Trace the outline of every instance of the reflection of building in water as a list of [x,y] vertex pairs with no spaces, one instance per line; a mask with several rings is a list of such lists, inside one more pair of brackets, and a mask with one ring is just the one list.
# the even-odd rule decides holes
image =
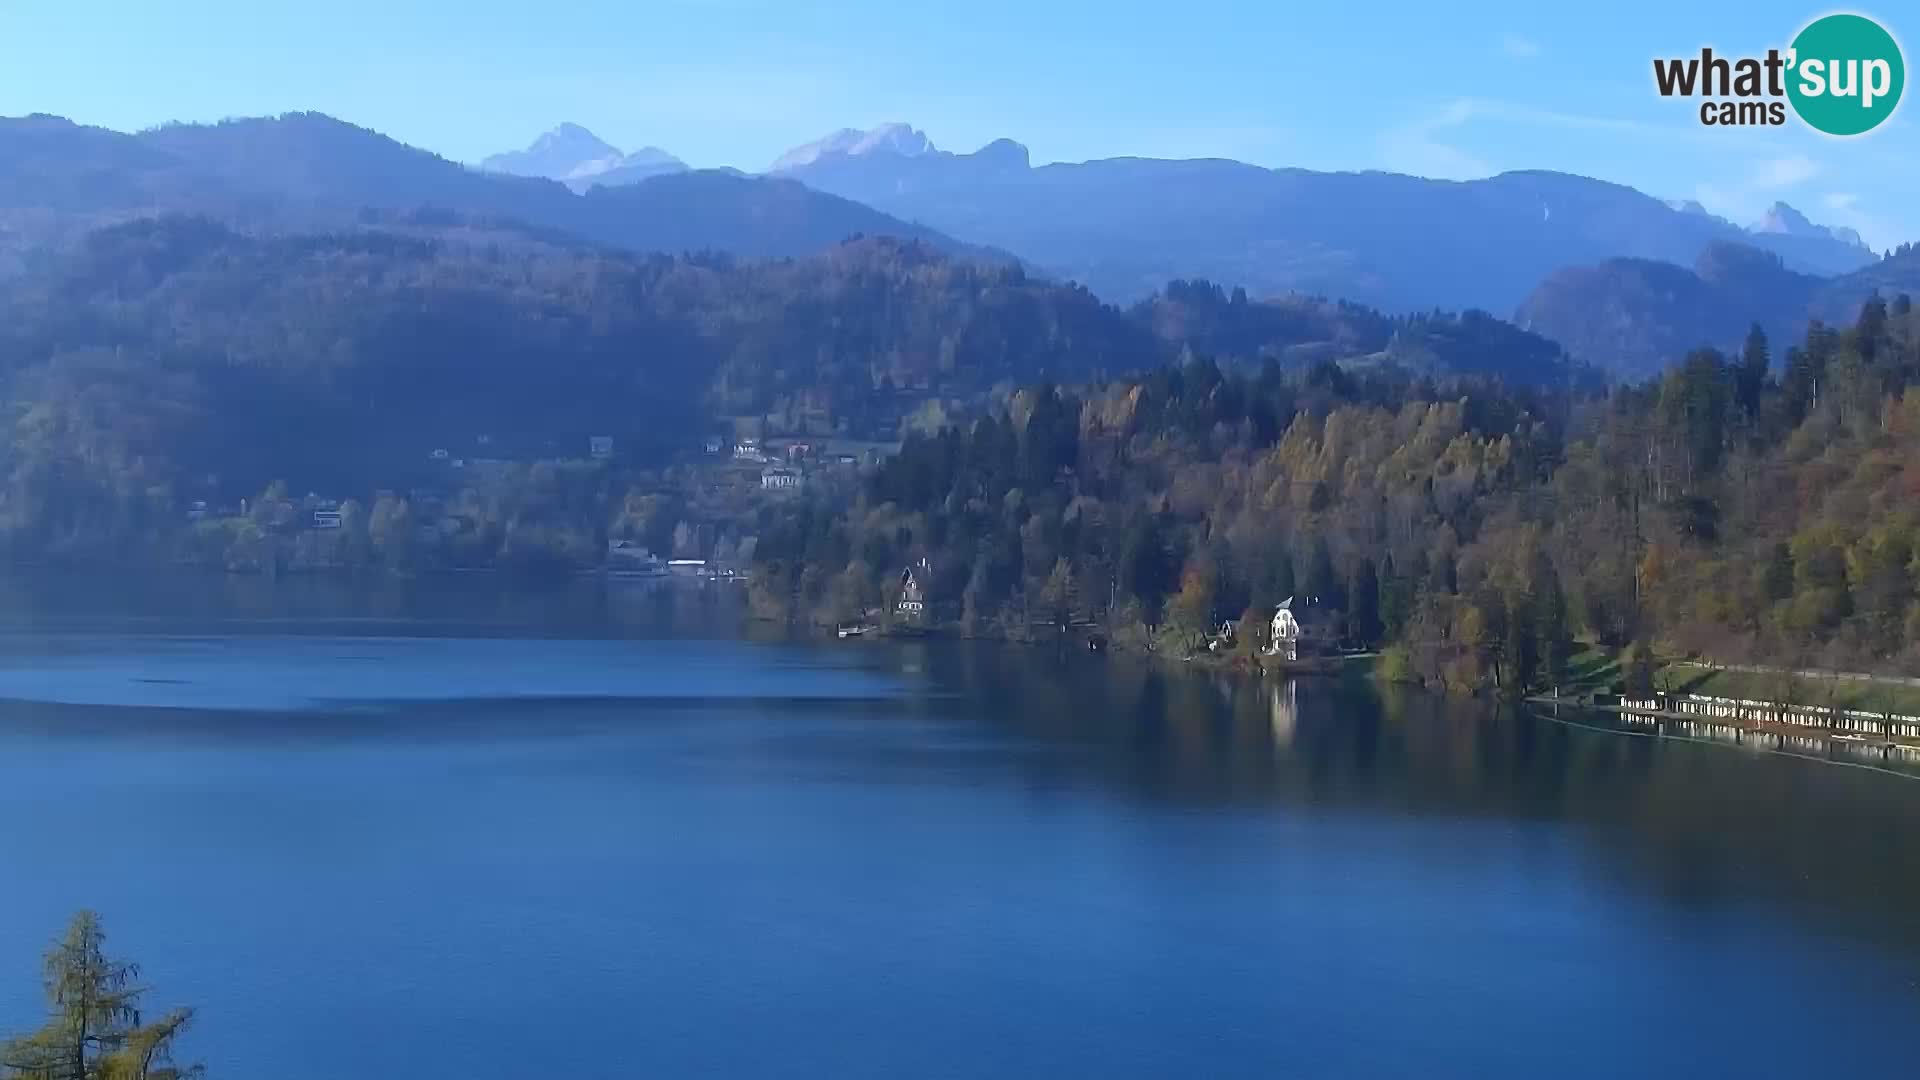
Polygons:
[[1266,655],[1290,661],[1297,660],[1297,647],[1302,628],[1291,610],[1293,597],[1289,597],[1277,607],[1270,628],[1270,640]]
[[1279,681],[1270,688],[1269,721],[1275,749],[1291,747],[1297,721],[1297,684],[1294,679],[1288,678]]

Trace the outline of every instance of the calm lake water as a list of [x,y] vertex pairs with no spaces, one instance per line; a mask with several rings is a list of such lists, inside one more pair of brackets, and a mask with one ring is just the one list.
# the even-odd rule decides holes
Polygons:
[[220,1078],[631,1076],[984,1077],[1530,1077],[1911,1075],[1920,986],[1920,781],[1736,750],[1632,737],[1336,683],[1264,684],[1047,652],[945,643],[790,643],[747,627],[723,590],[582,585],[520,590],[483,578],[374,586],[188,578],[158,584],[44,579],[0,586],[0,1027],[38,1023],[38,955],[79,906],[102,911],[114,950],[142,961],[158,1005],[193,1002],[202,1016],[187,1048]]

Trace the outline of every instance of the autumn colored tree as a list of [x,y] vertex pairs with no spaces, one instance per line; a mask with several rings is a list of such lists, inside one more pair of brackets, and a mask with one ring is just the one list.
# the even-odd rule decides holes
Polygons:
[[1062,557],[1056,560],[1040,591],[1037,606],[1039,615],[1051,628],[1064,635],[1072,624],[1077,588],[1072,567],[1068,559]]
[[1201,557],[1191,558],[1182,573],[1180,588],[1169,604],[1169,612],[1173,625],[1182,635],[1188,647],[1192,648],[1205,639],[1214,629],[1212,618],[1217,588],[1217,570],[1211,560]]
[[140,1003],[150,990],[138,983],[139,969],[135,963],[111,959],[104,953],[105,933],[97,915],[84,911],[74,917],[65,935],[45,954],[44,985],[50,1015],[46,1024],[35,1032],[9,1041],[0,1051],[0,1065],[24,1080],[182,1080],[202,1074],[200,1065],[180,1066],[173,1061],[177,1039],[194,1018],[192,1009],[175,1009],[155,1018],[144,1017]]

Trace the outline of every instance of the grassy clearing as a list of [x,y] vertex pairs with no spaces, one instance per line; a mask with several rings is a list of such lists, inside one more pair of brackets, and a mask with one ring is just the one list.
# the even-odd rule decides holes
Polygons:
[[1889,711],[1911,715],[1920,714],[1920,687],[1859,680],[1843,680],[1764,673],[1719,670],[1680,662],[1664,666],[1659,684],[1664,689],[1670,683],[1674,692],[1763,700],[1789,698],[1797,703],[1878,712]]
[[[1844,680],[1773,673],[1720,670],[1671,656],[1658,658],[1653,680],[1657,691],[1664,693],[1694,694],[1771,701],[1786,698],[1800,704],[1920,715],[1920,687],[1860,680]],[[1622,677],[1625,651],[1583,644],[1570,661],[1571,680],[1561,690],[1568,695],[1613,692]]]
[[1568,665],[1570,678],[1564,692],[1572,694],[1588,692],[1608,692],[1621,676],[1625,653],[1593,645],[1582,645],[1571,658]]

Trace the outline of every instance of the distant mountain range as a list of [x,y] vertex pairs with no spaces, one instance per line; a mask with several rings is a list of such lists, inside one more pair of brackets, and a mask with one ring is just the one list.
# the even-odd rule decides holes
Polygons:
[[1198,277],[1241,284],[1258,295],[1296,291],[1348,298],[1397,312],[1442,307],[1510,312],[1544,276],[1567,266],[1626,256],[1689,265],[1709,243],[1739,241],[1774,252],[1798,271],[1829,276],[1860,269],[1875,258],[1851,231],[1822,229],[1783,205],[1754,231],[1741,228],[1695,208],[1681,209],[1621,185],[1555,172],[1516,172],[1465,183],[1382,173],[1332,173],[1264,168],[1233,161],[1124,158],[1033,167],[1023,146],[1001,139],[972,154],[945,153],[908,125],[892,124],[866,133],[843,131],[783,155],[772,171],[972,241],[1001,247],[1118,300],[1133,299],[1171,278]]
[[1777,236],[1793,237],[1819,241],[1834,241],[1852,247],[1866,249],[1866,245],[1858,232],[1850,228],[1816,225],[1794,208],[1783,202],[1776,201],[1761,219],[1749,228],[1750,232],[1760,237]]
[[579,125],[566,122],[536,139],[527,149],[491,155],[479,164],[483,171],[560,181],[579,193],[592,187],[631,184],[654,176],[688,171],[688,166],[670,153],[651,146],[626,154]]
[[[890,123],[868,130],[842,129],[780,155],[766,173],[850,199],[961,239],[1012,252],[1045,272],[1083,282],[1108,299],[1130,303],[1174,279],[1197,278],[1241,285],[1257,296],[1301,293],[1354,300],[1392,313],[1446,308],[1511,313],[1545,277],[1566,268],[1626,257],[1687,267],[1711,245],[1743,243],[1777,255],[1787,269],[1826,278],[1871,265],[1876,256],[1853,230],[1818,225],[1782,202],[1747,229],[1711,214],[1695,201],[1667,203],[1623,186],[1558,172],[1517,172],[1460,184],[1385,173],[1333,173],[1263,168],[1227,160],[1114,159],[1034,168],[1024,145],[1001,138],[970,154],[945,151],[908,123]],[[575,125],[562,125],[527,150],[487,159],[487,167],[559,178],[575,186],[620,183],[626,174],[605,165],[620,152]]]
[[[655,147],[626,153],[576,124],[563,124],[520,149],[469,167],[318,113],[119,133],[45,116],[0,120],[0,276],[27,270],[42,251],[66,248],[91,229],[157,213],[186,211],[259,233],[354,229],[368,215],[449,213],[466,223],[521,227],[558,242],[653,252],[709,250],[754,258],[816,254],[855,235],[897,237],[969,259],[1024,263],[1029,272],[1080,282],[1114,304],[1152,298],[1174,280],[1210,280],[1259,298],[1324,297],[1366,305],[1389,317],[1443,309],[1517,315],[1522,326],[1565,345],[1576,360],[1622,374],[1649,371],[1700,343],[1729,344],[1755,319],[1791,335],[1810,313],[1841,319],[1871,291],[1915,288],[1911,259],[1878,261],[1851,230],[1819,225],[1782,203],[1748,229],[1709,214],[1696,203],[1669,204],[1622,185],[1554,172],[1518,172],[1462,183],[1383,173],[1325,173],[1216,160],[1118,159],[1034,167],[1023,145],[999,139],[971,153],[946,152],[909,124],[840,131],[781,155],[766,175],[694,169]],[[1449,341],[1482,340],[1484,327],[1466,323]]]
[[[318,113],[299,113],[205,125],[171,125],[131,135],[78,125],[51,115],[0,120],[0,273],[19,266],[35,246],[59,245],[96,226],[166,211],[202,214],[251,228],[292,231],[352,225],[363,210],[435,209],[562,232],[583,242],[640,251],[712,250],[750,256],[793,256],[815,253],[855,235],[887,235],[923,242],[937,250],[1007,261],[1011,257],[962,244],[935,231],[781,177],[750,177],[727,171],[669,171],[617,186],[590,185],[582,195],[551,179],[477,170]],[[525,169],[557,166],[604,145],[582,131],[561,133],[508,164]],[[608,171],[632,168],[632,154]]]
[[780,172],[813,165],[828,157],[865,157],[878,154],[909,158],[936,153],[931,140],[923,133],[904,123],[889,123],[868,131],[848,128],[837,131],[821,139],[792,149],[773,162],[768,172]]

